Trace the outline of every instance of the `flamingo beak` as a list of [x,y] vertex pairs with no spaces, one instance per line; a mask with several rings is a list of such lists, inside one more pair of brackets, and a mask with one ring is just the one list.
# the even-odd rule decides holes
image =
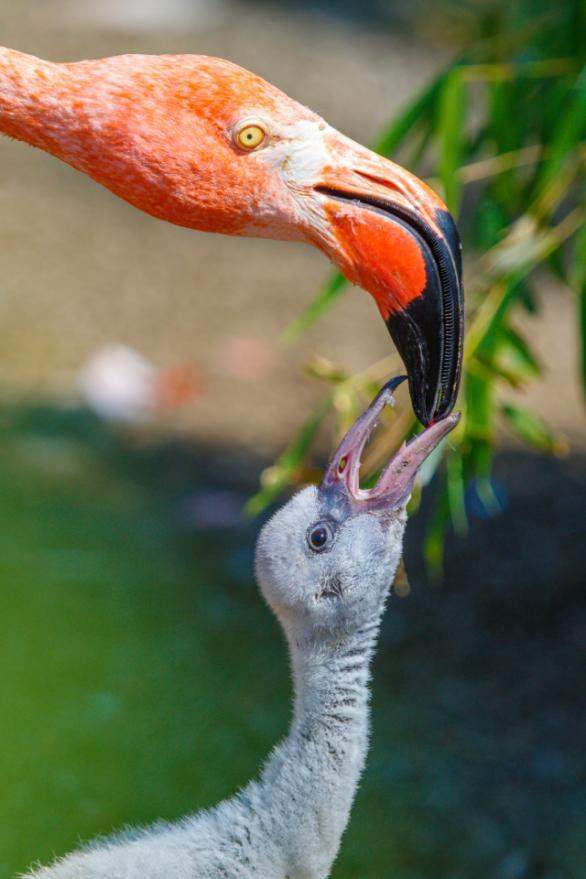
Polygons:
[[329,139],[329,150],[333,160],[314,189],[321,196],[334,244],[325,245],[332,259],[349,279],[372,294],[407,370],[412,404],[419,419],[425,426],[446,416],[453,408],[459,388],[463,339],[463,299],[461,273],[461,246],[455,223],[445,206],[433,191],[417,178],[399,166],[334,132]]
[[389,381],[380,391],[367,409],[357,420],[347,433],[330,462],[319,489],[320,510],[323,516],[339,520],[360,512],[387,513],[402,508],[408,502],[418,470],[422,464],[456,425],[460,417],[459,413],[452,413],[438,421],[402,445],[383,470],[375,486],[369,490],[360,488],[359,475],[362,452],[385,405],[393,405],[393,390],[405,380],[406,376],[399,376]]

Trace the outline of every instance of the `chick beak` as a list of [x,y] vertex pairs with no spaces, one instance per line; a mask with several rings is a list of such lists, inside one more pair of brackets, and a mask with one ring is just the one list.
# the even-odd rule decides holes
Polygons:
[[360,472],[361,454],[385,405],[393,405],[393,391],[407,377],[401,376],[392,379],[384,386],[367,409],[348,431],[330,462],[319,489],[319,501],[322,514],[338,520],[359,512],[389,512],[401,508],[408,502],[418,470],[422,464],[456,425],[460,417],[459,413],[449,414],[401,446],[383,470],[376,484],[370,489],[360,489]]
[[412,404],[419,419],[425,426],[447,415],[454,406],[460,381],[463,334],[463,299],[461,277],[461,248],[458,233],[452,217],[436,194],[420,180],[399,166],[333,131],[328,142],[332,163],[324,169],[314,191],[320,195],[327,218],[330,240],[321,244],[348,279],[372,294],[407,370]]

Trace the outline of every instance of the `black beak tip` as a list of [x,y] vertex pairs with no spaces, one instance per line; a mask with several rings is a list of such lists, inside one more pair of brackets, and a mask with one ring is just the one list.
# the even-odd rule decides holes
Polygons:
[[419,297],[404,310],[393,314],[387,321],[387,326],[408,373],[409,391],[414,412],[421,423],[425,426],[449,413],[455,404],[457,392],[457,384],[443,387],[441,377],[441,360],[437,355],[442,346],[442,331],[440,321],[430,320],[429,312],[434,310],[433,305]]
[[461,278],[460,242],[455,225],[448,212],[438,212],[437,222],[444,236],[433,235],[428,240],[434,244],[424,254],[426,262],[427,283],[421,294],[413,298],[406,307],[390,315],[386,322],[390,333],[408,372],[410,394],[415,414],[425,427],[449,414],[454,407],[459,389],[463,346],[463,296]]
[[387,326],[408,373],[409,390],[413,408],[418,419],[425,427],[449,414],[455,405],[459,388],[461,365],[461,341],[457,344],[449,359],[445,362],[438,356],[438,351],[443,348],[442,324],[428,321],[427,304],[416,299],[405,311],[394,314],[387,322]]

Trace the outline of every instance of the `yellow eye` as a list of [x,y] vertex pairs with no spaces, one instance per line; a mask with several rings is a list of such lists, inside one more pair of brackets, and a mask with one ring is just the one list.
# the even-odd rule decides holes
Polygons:
[[236,142],[240,148],[250,151],[256,149],[264,143],[266,136],[266,132],[259,124],[247,124],[238,131],[236,135]]

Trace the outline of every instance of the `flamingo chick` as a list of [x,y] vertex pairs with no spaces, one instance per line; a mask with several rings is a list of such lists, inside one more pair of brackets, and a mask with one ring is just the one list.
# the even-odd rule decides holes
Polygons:
[[117,837],[103,840],[30,875],[27,879],[324,879],[329,875],[343,834],[366,757],[369,734],[369,670],[384,607],[401,554],[406,519],[405,508],[418,467],[457,423],[458,416],[452,413],[417,436],[391,459],[372,490],[359,488],[360,455],[383,407],[392,401],[392,390],[401,379],[396,379],[384,387],[367,410],[351,428],[333,458],[320,487],[307,487],[293,498],[264,526],[257,545],[257,576],[263,595],[281,624],[289,646],[295,690],[295,706],[289,733],[270,755],[258,780],[251,781],[239,794],[208,811],[187,817],[177,824],[159,824],[143,830],[129,830]]
[[408,371],[410,392],[415,412],[425,425],[446,415],[454,405],[460,378],[463,326],[460,245],[454,221],[437,195],[408,171],[342,135],[318,116],[255,74],[223,59],[196,55],[166,56],[129,55],[67,64],[54,63],[0,47],[0,132],[39,147],[82,171],[130,203],[156,217],[190,228],[235,235],[304,241],[321,249],[350,281],[371,292]]

